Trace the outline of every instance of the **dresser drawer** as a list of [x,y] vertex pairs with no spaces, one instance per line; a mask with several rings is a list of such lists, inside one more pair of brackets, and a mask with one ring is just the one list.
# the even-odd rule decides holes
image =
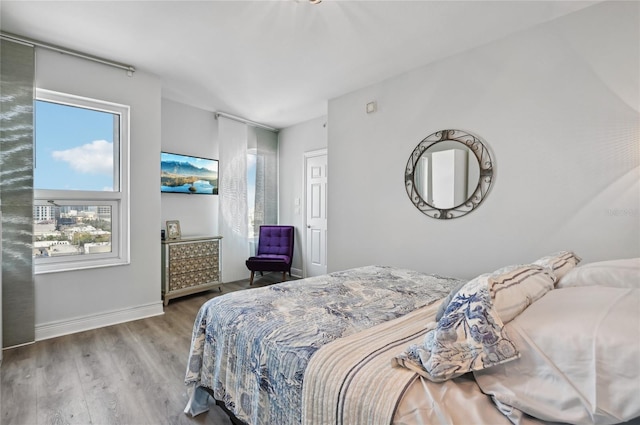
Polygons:
[[169,266],[169,273],[170,277],[182,274],[195,272],[206,269],[218,268],[218,257],[209,256],[207,257],[197,257],[170,261]]
[[172,291],[185,288],[189,288],[201,285],[219,281],[219,274],[217,269],[211,268],[203,269],[192,272],[172,275],[170,278],[169,286],[169,290]]
[[202,257],[210,257],[218,253],[218,241],[208,241],[206,242],[182,243],[169,246],[169,261],[171,262],[179,260]]

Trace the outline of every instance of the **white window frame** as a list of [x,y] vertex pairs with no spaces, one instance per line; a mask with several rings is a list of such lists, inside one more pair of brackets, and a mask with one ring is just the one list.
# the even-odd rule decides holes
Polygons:
[[120,132],[118,145],[114,142],[114,148],[118,154],[114,161],[114,191],[93,191],[34,189],[34,205],[49,205],[56,204],[60,206],[72,205],[111,206],[111,252],[43,258],[34,258],[34,270],[36,274],[77,270],[130,264],[129,189],[129,124],[130,106],[119,104],[42,89],[36,89],[36,100],[44,101],[116,114],[120,117]]

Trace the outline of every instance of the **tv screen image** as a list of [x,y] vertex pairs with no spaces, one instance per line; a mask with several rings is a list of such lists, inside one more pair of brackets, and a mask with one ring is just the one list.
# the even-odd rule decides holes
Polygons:
[[205,194],[218,195],[218,160],[179,154],[165,152],[161,152],[161,192],[170,193]]

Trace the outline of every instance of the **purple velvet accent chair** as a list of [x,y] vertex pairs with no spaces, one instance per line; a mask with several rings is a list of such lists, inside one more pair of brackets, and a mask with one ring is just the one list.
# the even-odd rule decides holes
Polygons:
[[258,246],[256,256],[250,257],[246,262],[246,266],[251,271],[250,282],[252,286],[255,272],[278,271],[283,273],[283,281],[286,281],[286,272],[291,276],[291,268],[293,256],[294,242],[294,226],[269,225],[260,225]]

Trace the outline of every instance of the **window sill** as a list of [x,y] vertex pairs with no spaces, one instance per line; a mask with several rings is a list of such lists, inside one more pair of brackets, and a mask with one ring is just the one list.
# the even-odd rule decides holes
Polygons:
[[67,272],[92,269],[119,266],[125,266],[130,264],[130,260],[125,260],[117,258],[112,260],[90,260],[74,262],[69,262],[50,264],[45,264],[35,265],[33,274],[38,275],[61,272]]

